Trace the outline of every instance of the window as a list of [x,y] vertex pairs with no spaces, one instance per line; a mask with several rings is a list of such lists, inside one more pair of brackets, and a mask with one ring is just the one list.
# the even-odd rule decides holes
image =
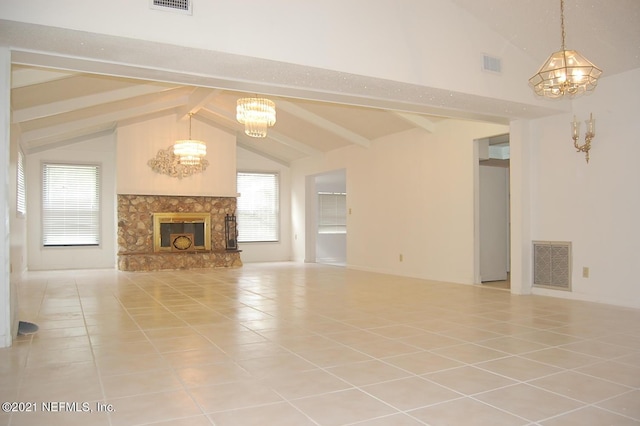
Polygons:
[[24,217],[26,214],[26,190],[24,160],[24,156],[21,150],[18,150],[17,173],[16,208],[18,217]]
[[237,203],[238,242],[273,242],[278,241],[279,233],[279,177],[277,173],[258,173],[238,172],[237,177],[237,187],[240,194]]
[[43,164],[43,199],[42,208],[43,246],[94,246],[100,244],[100,166],[93,165],[51,164]]
[[325,234],[342,234],[346,233],[346,193],[328,193],[322,192],[318,194],[318,233]]

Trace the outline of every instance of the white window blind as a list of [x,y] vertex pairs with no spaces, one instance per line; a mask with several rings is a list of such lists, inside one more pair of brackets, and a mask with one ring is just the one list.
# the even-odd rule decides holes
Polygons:
[[237,215],[238,242],[271,242],[278,241],[279,233],[279,177],[277,173],[260,173],[238,172],[237,177],[237,187],[240,194],[237,203]]
[[24,156],[21,150],[18,150],[17,175],[17,191],[16,208],[18,216],[22,216],[26,215],[26,188],[25,175],[24,160]]
[[339,234],[346,233],[346,193],[322,193],[318,193],[318,233],[325,234]]
[[49,164],[43,164],[43,202],[42,206],[43,236],[43,246],[76,246],[99,245],[100,241],[100,168],[96,165]]

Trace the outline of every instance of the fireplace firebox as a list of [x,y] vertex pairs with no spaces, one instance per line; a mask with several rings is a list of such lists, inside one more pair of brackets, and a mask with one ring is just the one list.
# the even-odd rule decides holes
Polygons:
[[205,251],[211,251],[211,219],[209,213],[153,213],[153,230],[154,252],[166,252],[186,250]]

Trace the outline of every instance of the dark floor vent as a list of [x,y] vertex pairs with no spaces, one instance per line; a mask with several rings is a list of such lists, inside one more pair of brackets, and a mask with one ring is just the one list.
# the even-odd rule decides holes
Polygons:
[[533,241],[533,285],[537,287],[542,287],[565,290],[571,291],[571,242]]
[[161,10],[171,11],[188,14],[192,14],[192,0],[151,0],[151,8]]

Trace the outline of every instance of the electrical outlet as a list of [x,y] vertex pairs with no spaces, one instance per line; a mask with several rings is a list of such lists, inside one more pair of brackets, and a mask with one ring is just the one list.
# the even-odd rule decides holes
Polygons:
[[583,278],[589,278],[589,267],[583,267],[582,270],[582,274]]

